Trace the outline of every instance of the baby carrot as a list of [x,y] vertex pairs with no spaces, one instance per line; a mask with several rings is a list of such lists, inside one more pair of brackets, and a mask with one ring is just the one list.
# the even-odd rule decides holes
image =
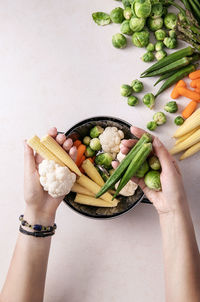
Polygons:
[[90,163],[94,163],[94,159],[90,157],[91,158],[86,158],[92,162]]
[[198,93],[195,91],[193,91],[184,87],[178,87],[177,89],[179,94],[182,96],[184,96],[194,101],[196,101],[200,102],[200,93]]
[[80,140],[78,140],[78,139],[74,141],[73,145],[77,147],[75,148],[77,148],[82,144]]
[[196,87],[198,88],[195,88],[195,91],[199,93],[200,93],[200,88]]
[[172,99],[177,99],[180,95],[178,92],[177,88],[180,87],[186,87],[186,83],[182,80],[180,80],[180,82],[179,80],[172,91],[171,96]]
[[200,70],[196,70],[196,71],[190,73],[189,76],[190,79],[193,80],[200,78]]
[[193,88],[199,87],[200,89],[200,78],[193,80],[190,82],[190,86]]
[[79,171],[80,170],[82,174],[85,174],[85,172],[83,168],[81,167],[83,166],[79,167]]
[[197,102],[196,102],[192,100],[185,108],[182,112],[182,116],[185,120],[186,119],[190,116],[191,116],[194,111],[196,110],[197,106]]
[[77,154],[76,165],[79,166],[80,166],[81,159],[85,152],[86,148],[86,146],[82,144],[80,145],[79,146],[77,150]]
[[81,158],[80,162],[78,167],[81,167],[84,160],[86,159],[85,155],[84,154]]

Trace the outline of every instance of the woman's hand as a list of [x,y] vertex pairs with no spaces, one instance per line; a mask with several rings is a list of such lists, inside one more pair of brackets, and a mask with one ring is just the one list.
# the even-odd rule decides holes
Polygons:
[[[169,153],[159,139],[155,137],[153,140],[153,148],[155,153],[159,159],[162,167],[161,177],[162,191],[158,192],[154,191],[150,189],[145,185],[144,180],[134,177],[133,180],[135,182],[139,185],[144,192],[147,197],[153,204],[157,210],[159,214],[167,213],[175,211],[179,208],[180,205],[183,205],[186,200],[186,197],[180,171],[173,157]],[[132,147],[136,143],[135,140],[122,140],[121,153],[127,154]],[[142,136],[145,131],[136,127],[131,126],[131,130],[132,134],[139,138]],[[113,169],[119,164],[117,162],[113,162]]]
[[[56,209],[64,198],[64,196],[57,198],[52,197],[45,191],[41,185],[39,180],[38,165],[42,160],[42,159],[38,154],[34,155],[33,149],[29,147],[25,141],[24,160],[24,196],[26,204],[26,208],[24,216],[27,221],[33,221],[29,223],[39,223],[43,224],[52,223],[55,218]],[[73,141],[70,139],[66,139],[65,134],[57,134],[57,128],[51,128],[48,132],[48,134],[55,138],[58,143],[69,153],[73,160],[76,160],[77,150],[75,146],[73,146]]]

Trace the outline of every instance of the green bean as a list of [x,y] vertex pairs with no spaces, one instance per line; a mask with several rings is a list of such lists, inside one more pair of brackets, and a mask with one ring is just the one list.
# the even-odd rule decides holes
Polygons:
[[177,70],[172,70],[174,71],[171,71],[162,75],[157,81],[154,85],[155,86],[160,82],[164,80],[165,79],[166,79],[177,72]]
[[195,3],[191,0],[189,0],[190,4],[190,5],[192,8],[193,13],[196,17],[198,19],[198,23],[200,20],[200,12],[199,7],[195,4],[197,3]]

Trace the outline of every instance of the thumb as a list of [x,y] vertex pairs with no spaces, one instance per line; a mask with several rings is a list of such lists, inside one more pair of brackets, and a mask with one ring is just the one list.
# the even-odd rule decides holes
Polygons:
[[170,155],[168,151],[159,139],[156,137],[153,142],[153,146],[156,154],[159,159],[159,160],[161,164],[162,170],[168,171],[172,171],[174,170],[174,166],[171,155]]
[[24,144],[24,168],[25,174],[28,173],[28,174],[31,173],[35,172],[36,168],[35,159],[33,149],[29,146],[28,145],[25,139]]

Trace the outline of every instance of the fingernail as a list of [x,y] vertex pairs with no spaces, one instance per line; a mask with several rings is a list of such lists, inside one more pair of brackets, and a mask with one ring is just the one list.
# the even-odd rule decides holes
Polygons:
[[154,146],[159,147],[163,146],[162,145],[159,139],[156,137],[154,140]]

